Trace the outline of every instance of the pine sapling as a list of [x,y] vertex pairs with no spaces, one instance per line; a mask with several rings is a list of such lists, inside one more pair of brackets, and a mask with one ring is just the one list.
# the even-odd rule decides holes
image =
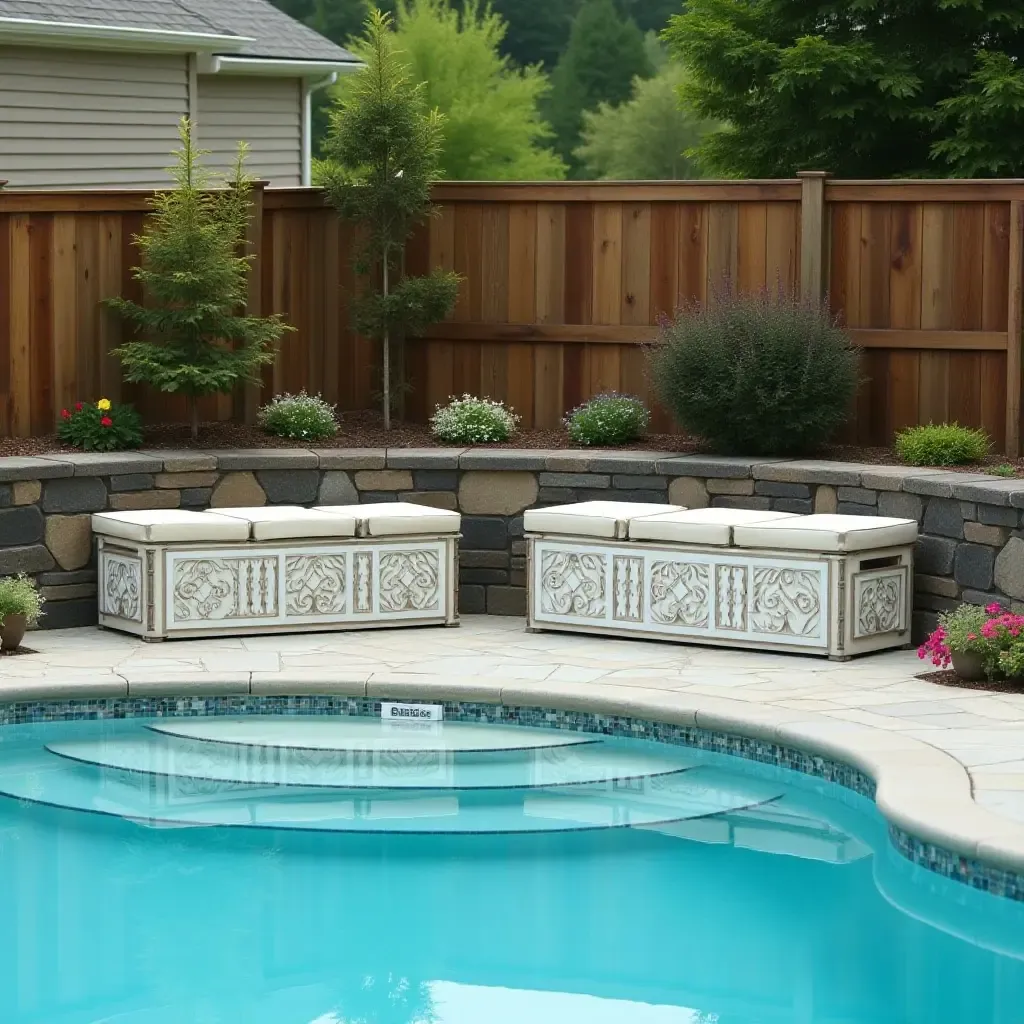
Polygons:
[[236,164],[228,180],[221,180],[203,169],[200,159],[204,152],[193,145],[194,125],[185,117],[179,124],[180,149],[176,151],[177,163],[171,170],[176,187],[155,194],[151,214],[142,233],[134,238],[143,260],[132,272],[146,296],[145,306],[120,296],[106,301],[137,329],[138,340],[129,341],[113,351],[123,364],[125,380],[146,383],[164,392],[184,394],[187,401],[192,438],[198,437],[198,399],[206,395],[229,392],[240,382],[260,383],[259,368],[275,359],[275,344],[290,327],[278,315],[263,317],[244,315],[251,255],[244,250],[253,179],[244,172],[246,145],[240,144]]
[[403,248],[414,227],[433,214],[429,188],[439,176],[443,119],[436,110],[426,111],[421,87],[414,85],[394,46],[389,17],[375,10],[367,20],[365,39],[356,48],[366,65],[347,80],[333,108],[320,176],[330,202],[340,214],[360,228],[363,241],[355,256],[355,268],[366,282],[353,307],[353,326],[361,335],[380,341],[382,354],[382,399],[385,428],[390,429],[392,399],[391,346],[407,337],[421,335],[429,325],[445,318],[454,305],[460,280],[456,274],[439,270],[421,277],[403,274]]

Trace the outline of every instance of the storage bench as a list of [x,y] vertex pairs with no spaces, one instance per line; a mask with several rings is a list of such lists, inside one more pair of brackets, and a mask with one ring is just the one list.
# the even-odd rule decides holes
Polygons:
[[98,538],[99,624],[154,640],[175,637],[458,623],[457,547],[461,516],[454,512],[397,502],[354,506],[228,508],[205,511],[153,510],[93,514],[91,527]]
[[566,630],[819,654],[836,658],[907,645],[910,639],[913,556],[918,527],[914,520],[840,515],[797,515],[791,513],[719,508],[693,510],[619,502],[588,502],[525,512],[524,523],[528,541],[528,626],[535,629]]

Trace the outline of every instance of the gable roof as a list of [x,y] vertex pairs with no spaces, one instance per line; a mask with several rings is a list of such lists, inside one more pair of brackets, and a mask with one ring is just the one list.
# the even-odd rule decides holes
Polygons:
[[214,51],[239,56],[280,60],[355,63],[355,56],[279,10],[266,0],[0,0],[0,43],[3,39],[4,19],[65,26],[90,26],[128,31],[185,33],[193,36],[238,37],[238,45],[223,43],[214,47]]

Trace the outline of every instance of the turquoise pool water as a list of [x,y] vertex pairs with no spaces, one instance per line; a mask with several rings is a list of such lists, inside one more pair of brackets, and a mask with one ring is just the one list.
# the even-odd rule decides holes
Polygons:
[[460,725],[392,728],[375,720],[249,717],[245,719],[162,719],[13,726],[0,731],[0,1021],[7,1024],[643,1024],[1020,1024],[1024,1019],[1024,905],[988,896],[915,867],[893,851],[871,802],[807,776],[687,749],[566,732]]

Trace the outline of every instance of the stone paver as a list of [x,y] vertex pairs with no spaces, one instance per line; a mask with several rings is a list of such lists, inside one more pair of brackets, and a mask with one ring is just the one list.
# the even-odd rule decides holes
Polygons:
[[625,700],[664,692],[744,702],[753,714],[804,716],[866,726],[888,737],[912,737],[949,754],[968,770],[977,803],[1003,818],[1024,824],[1024,696],[946,688],[915,678],[924,666],[913,651],[892,652],[842,664],[815,658],[552,633],[526,634],[521,620],[468,615],[457,630],[439,628],[206,639],[147,644],[126,636],[90,628],[33,632],[27,643],[37,652],[0,661],[0,700],[39,696],[45,687],[59,687],[62,697],[81,693],[256,692],[306,691],[343,685],[361,693],[407,681],[467,695],[473,685],[512,686],[517,697],[540,685],[599,689],[603,695],[620,692]]

